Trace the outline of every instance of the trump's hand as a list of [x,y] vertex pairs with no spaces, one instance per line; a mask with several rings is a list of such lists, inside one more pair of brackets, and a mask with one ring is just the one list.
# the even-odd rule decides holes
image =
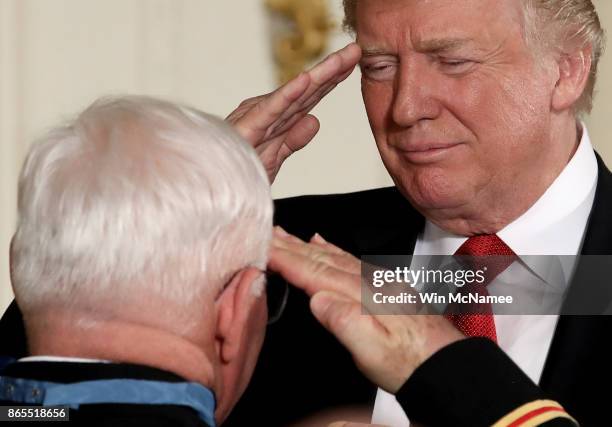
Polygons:
[[332,54],[308,71],[303,73],[271,93],[245,100],[226,119],[256,149],[272,183],[282,164],[286,158],[309,143],[319,130],[319,122],[315,117],[309,114],[310,110],[339,83],[346,79],[351,73],[361,57],[361,51],[358,45],[352,43]]
[[270,255],[269,268],[281,274],[285,279],[311,296],[310,307],[313,314],[321,324],[333,334],[350,352],[358,368],[373,382],[389,392],[396,393],[419,365],[441,348],[465,337],[440,315],[375,315],[365,314],[361,302],[361,269],[359,260],[316,235],[310,243],[306,243],[276,227],[275,235]]

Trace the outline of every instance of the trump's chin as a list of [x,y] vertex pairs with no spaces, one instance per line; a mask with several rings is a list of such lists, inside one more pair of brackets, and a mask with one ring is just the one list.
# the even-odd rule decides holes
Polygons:
[[429,210],[434,209],[439,209],[454,208],[464,203],[466,196],[465,186],[458,182],[459,178],[445,170],[441,168],[414,168],[410,177],[403,173],[403,176],[397,176],[394,180],[402,192],[412,203],[419,210],[424,209]]
[[[459,174],[450,173],[445,170],[428,168],[427,170],[416,171],[407,179],[395,179],[395,183],[402,193],[418,211],[434,222],[443,223],[449,218],[470,218],[476,209],[478,192],[473,180]],[[449,226],[449,231],[453,231],[456,226]],[[455,232],[463,231],[459,229]]]

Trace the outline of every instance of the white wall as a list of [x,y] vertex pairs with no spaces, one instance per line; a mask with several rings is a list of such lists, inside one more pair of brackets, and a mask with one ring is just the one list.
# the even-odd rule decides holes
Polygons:
[[[15,222],[16,177],[29,143],[51,125],[71,116],[102,94],[141,93],[162,96],[191,104],[209,112],[225,116],[244,98],[272,90],[275,86],[268,29],[270,18],[260,0],[0,0],[0,311],[12,299],[8,278],[8,246]],[[382,166],[370,133],[359,92],[359,77],[357,72],[315,110],[322,123],[322,129],[314,143],[288,161],[272,189],[276,197],[309,193],[341,192],[392,184]],[[612,112],[612,55],[607,55],[602,66],[598,101],[589,124],[594,141],[612,165],[611,130],[605,125]],[[604,22],[612,24],[612,1],[596,0]],[[339,48],[350,40],[337,29],[331,48]],[[341,16],[340,0],[331,0],[336,18]]]

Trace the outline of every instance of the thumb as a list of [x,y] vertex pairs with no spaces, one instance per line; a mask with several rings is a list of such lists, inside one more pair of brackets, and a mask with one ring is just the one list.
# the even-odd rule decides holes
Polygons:
[[347,340],[351,342],[350,337],[353,333],[351,326],[357,319],[353,319],[358,316],[359,304],[353,300],[343,296],[335,292],[325,291],[320,291],[313,295],[310,302],[310,307],[313,314],[318,321],[341,341]]
[[280,153],[284,160],[285,158],[304,147],[315,137],[319,130],[320,124],[318,120],[315,116],[308,114],[295,123],[287,132],[286,136],[283,139],[284,143],[288,149],[288,153]]
[[356,361],[362,361],[368,358],[368,352],[380,342],[385,330],[372,316],[362,316],[362,310],[360,302],[336,292],[321,291],[314,294],[310,302],[311,310],[316,319],[346,347]]

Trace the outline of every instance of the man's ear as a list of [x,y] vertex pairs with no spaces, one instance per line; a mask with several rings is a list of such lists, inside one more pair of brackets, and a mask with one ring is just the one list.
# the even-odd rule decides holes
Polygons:
[[557,61],[559,75],[553,92],[552,105],[553,110],[562,111],[573,107],[581,96],[584,91],[589,78],[592,64],[592,46],[587,46],[581,49],[577,49],[572,52],[565,52],[561,54]]
[[216,303],[217,322],[216,327],[216,338],[217,346],[221,363],[227,363],[235,359],[241,349],[242,337],[243,333],[248,329],[246,325],[252,305],[256,303],[258,298],[254,293],[252,289],[255,281],[259,278],[262,273],[254,267],[249,267],[242,270],[236,274],[228,286],[223,291]]

